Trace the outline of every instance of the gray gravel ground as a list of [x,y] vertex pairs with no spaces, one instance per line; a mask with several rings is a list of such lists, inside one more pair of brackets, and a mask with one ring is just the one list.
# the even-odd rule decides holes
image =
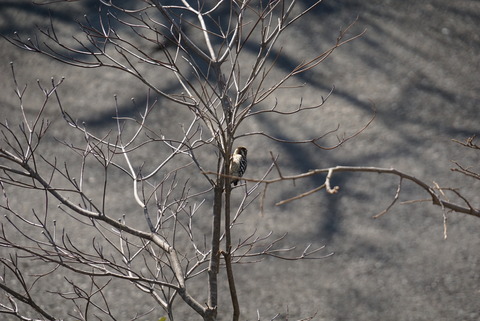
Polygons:
[[[286,137],[308,137],[341,126],[339,133],[351,134],[370,120],[372,101],[377,109],[376,119],[366,131],[340,148],[332,151],[321,151],[302,146],[283,146],[261,138],[245,138],[240,142],[250,147],[249,176],[260,175],[269,165],[269,151],[279,154],[285,172],[296,173],[314,168],[344,165],[392,167],[412,174],[428,183],[460,188],[478,207],[480,183],[451,172],[452,159],[478,168],[479,155],[468,151],[451,141],[480,133],[480,1],[457,0],[397,1],[327,0],[305,20],[289,31],[281,42],[285,46],[278,72],[326,49],[334,42],[339,30],[358,18],[351,34],[367,29],[365,36],[338,50],[317,70],[295,80],[307,85],[293,95],[287,90],[278,92],[278,102],[285,106],[294,106],[302,96],[305,103],[312,102],[335,85],[336,91],[322,110],[308,118],[294,117],[288,123],[271,118],[255,118],[242,131],[262,129],[274,135]],[[260,264],[236,266],[243,320],[256,320],[258,311],[262,320],[269,320],[278,314],[291,320],[315,314],[317,320],[480,320],[480,219],[458,214],[448,214],[448,239],[443,241],[443,218],[441,209],[428,203],[398,205],[380,219],[372,220],[372,216],[387,207],[395,194],[397,179],[383,175],[345,173],[334,177],[333,183],[341,187],[340,194],[328,196],[321,193],[281,207],[273,207],[275,202],[322,183],[321,176],[293,185],[286,183],[271,190],[263,215],[254,205],[247,214],[239,231],[247,233],[257,228],[260,234],[272,230],[278,235],[289,231],[289,237],[284,245],[326,245],[325,254],[335,252],[334,256],[321,260],[294,262],[267,259]],[[14,61],[19,82],[28,82],[32,94],[26,102],[39,104],[34,95],[36,78],[47,83],[51,77],[67,77],[60,91],[65,106],[95,130],[105,133],[112,124],[114,94],[118,95],[122,113],[132,113],[130,97],[143,101],[147,89],[126,75],[108,70],[75,69],[18,49],[0,39],[0,118],[14,122],[19,107],[12,90],[9,61]],[[28,1],[4,1],[0,2],[0,33],[9,34],[15,30],[24,35],[33,35],[35,24],[44,24],[49,15],[45,7],[33,8]],[[77,28],[71,18],[80,18],[96,1],[81,1],[66,5],[56,4],[52,11],[60,35],[76,34]],[[108,294],[115,299],[121,320],[126,320],[154,303],[135,296],[132,286],[118,285]],[[55,136],[75,141],[80,139],[63,124],[54,107],[46,112],[54,121],[52,131]],[[152,117],[168,130],[182,121],[183,115],[165,107]],[[415,186],[405,184],[401,200],[426,198],[425,193]],[[113,199],[112,210],[138,213],[133,201],[120,203]],[[11,196],[28,212],[35,200],[22,194]],[[68,319],[67,311],[54,302],[45,301],[46,308]],[[119,179],[112,184],[116,197],[130,197]],[[194,313],[179,306],[178,320],[195,320]],[[60,153],[61,146],[53,142],[44,148],[47,153]],[[157,320],[163,313],[159,310],[141,320]],[[88,237],[80,233],[81,244],[88,246]],[[230,319],[228,311],[220,311],[223,320]],[[74,156],[60,154],[65,160],[74,161]],[[198,284],[191,290],[201,292],[203,284]],[[153,151],[143,157],[147,160],[155,157]],[[58,283],[64,282],[63,275],[58,274]],[[228,304],[226,295],[221,301]]]

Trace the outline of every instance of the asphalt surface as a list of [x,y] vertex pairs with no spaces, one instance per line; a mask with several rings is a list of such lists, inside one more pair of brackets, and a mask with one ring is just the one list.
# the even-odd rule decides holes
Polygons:
[[[340,125],[339,131],[322,141],[326,145],[335,144],[337,135],[350,135],[365,125],[372,116],[372,105],[376,110],[376,120],[360,135],[333,151],[318,150],[309,145],[282,145],[257,136],[242,137],[238,143],[249,147],[248,177],[259,177],[270,164],[270,151],[279,155],[283,172],[291,174],[338,165],[391,167],[413,175],[430,184],[457,188],[478,207],[480,202],[480,183],[450,171],[454,160],[479,170],[479,154],[452,143],[480,133],[480,62],[480,1],[370,1],[347,0],[324,2],[304,20],[285,34],[281,42],[283,48],[279,66],[273,75],[281,75],[290,67],[329,48],[334,43],[339,31],[357,19],[349,34],[354,35],[366,31],[362,37],[339,49],[315,70],[295,79],[293,84],[306,84],[297,89],[279,91],[276,97],[282,107],[296,106],[302,96],[304,104],[313,103],[335,86],[335,90],[325,106],[313,114],[299,115],[286,119],[265,116],[250,119],[240,131],[263,130],[274,136],[301,139],[320,135]],[[443,240],[443,212],[427,201],[401,205],[401,201],[426,199],[429,195],[411,184],[404,184],[398,204],[378,220],[371,218],[391,204],[399,181],[386,175],[342,173],[333,177],[333,183],[341,188],[337,195],[327,195],[322,192],[280,207],[274,203],[324,183],[324,176],[278,185],[269,190],[264,213],[255,202],[244,215],[234,237],[238,238],[255,230],[260,235],[273,231],[275,237],[289,232],[283,246],[313,247],[327,246],[320,254],[336,253],[322,260],[288,261],[267,258],[262,263],[235,266],[243,320],[257,320],[257,310],[262,319],[292,320],[315,315],[316,320],[480,320],[480,218],[448,212],[448,239]],[[115,125],[113,119],[116,93],[122,115],[135,115],[138,111],[129,99],[134,96],[139,106],[145,101],[147,89],[129,76],[112,70],[82,69],[66,66],[39,55],[20,50],[1,39],[0,46],[0,118],[12,124],[19,119],[18,99],[14,96],[10,64],[13,60],[19,84],[28,83],[27,110],[34,111],[43,102],[35,80],[48,84],[51,78],[66,77],[60,91],[63,105],[95,132],[106,133]],[[26,37],[36,34],[36,25],[48,25],[48,6],[32,7],[29,1],[4,1],[0,2],[0,33],[10,36],[14,30]],[[109,287],[107,296],[115,301],[113,306],[120,320],[126,320],[153,307],[153,312],[139,320],[157,320],[164,315],[151,298],[135,291],[133,285],[118,283]],[[91,15],[95,0],[49,6],[59,36],[67,37],[79,31],[73,19],[81,19],[85,11]],[[131,198],[127,180],[113,175],[108,209],[137,217],[142,215]],[[35,289],[46,309],[67,320],[74,307],[60,304],[47,292],[67,286],[64,271],[59,271],[53,281],[36,284]],[[152,121],[168,133],[176,133],[187,115],[172,107],[163,104],[152,115]],[[58,138],[79,143],[83,140],[64,124],[55,104],[49,104],[46,114],[53,122],[51,133]],[[64,217],[62,223],[83,247],[91,246],[88,231]],[[44,152],[75,164],[79,159],[63,151],[65,147],[52,139],[44,148]],[[9,196],[27,214],[43,197],[18,193]],[[156,150],[147,150],[136,159],[137,166],[155,167]],[[197,320],[194,313],[179,302],[177,320]],[[205,293],[202,280],[190,286],[193,293]],[[88,183],[95,189],[97,169],[93,168]],[[228,292],[223,288],[221,304],[229,305]],[[220,310],[221,320],[230,320],[230,310]],[[208,231],[210,223],[201,221],[198,229]],[[33,273],[39,273],[33,261],[26,268]],[[142,220],[131,220],[142,228]],[[168,80],[161,75],[160,79],[168,86]],[[0,254],[4,256],[9,252],[0,248]]]

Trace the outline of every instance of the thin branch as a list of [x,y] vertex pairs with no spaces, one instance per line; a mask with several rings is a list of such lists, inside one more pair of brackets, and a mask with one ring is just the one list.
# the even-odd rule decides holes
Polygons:
[[403,178],[401,176],[399,181],[397,189],[394,197],[392,202],[386,209],[379,213],[373,216],[374,219],[378,218],[388,212],[395,204],[399,198],[401,190],[402,182]]

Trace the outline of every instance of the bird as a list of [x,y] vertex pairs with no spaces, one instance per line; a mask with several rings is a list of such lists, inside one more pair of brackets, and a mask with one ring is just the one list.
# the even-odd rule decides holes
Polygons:
[[[230,159],[230,175],[233,176],[242,177],[244,174],[247,168],[247,150],[244,146],[240,146],[235,149],[235,150],[233,154]],[[231,183],[237,186],[239,180],[240,179],[236,178],[232,179]]]

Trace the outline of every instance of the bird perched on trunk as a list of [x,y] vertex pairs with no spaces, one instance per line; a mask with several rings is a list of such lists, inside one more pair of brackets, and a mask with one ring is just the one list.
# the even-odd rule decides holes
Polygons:
[[[236,148],[230,160],[230,175],[233,176],[242,177],[244,174],[246,170],[247,166],[247,150],[245,147],[241,146]],[[236,187],[240,179],[236,178],[231,180],[231,184],[232,182]]]

